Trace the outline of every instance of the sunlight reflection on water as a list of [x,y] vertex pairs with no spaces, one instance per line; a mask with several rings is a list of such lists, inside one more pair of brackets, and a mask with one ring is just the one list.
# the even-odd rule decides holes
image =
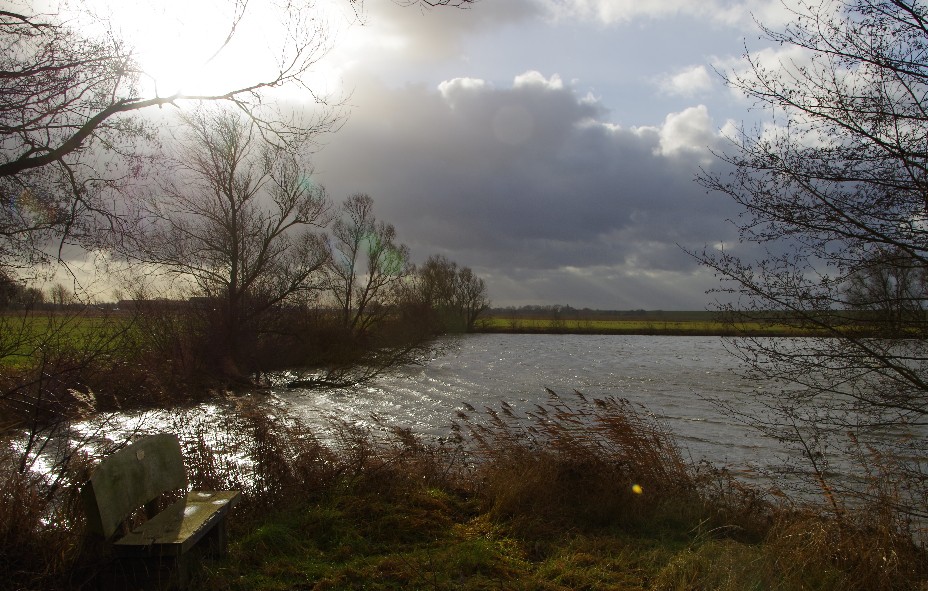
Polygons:
[[727,353],[719,337],[682,337],[555,335],[472,335],[455,339],[455,347],[447,355],[420,366],[408,367],[356,391],[275,390],[273,394],[285,403],[293,414],[311,422],[329,413],[348,413],[363,421],[373,413],[392,423],[408,426],[420,432],[440,436],[447,434],[456,411],[463,410],[465,402],[479,410],[498,407],[503,400],[517,409],[528,410],[548,399],[545,387],[567,396],[575,389],[590,397],[620,397],[645,407],[672,431],[681,445],[697,460],[705,458],[715,463],[764,468],[775,461],[776,444],[722,414],[701,395],[723,396],[754,391],[759,386],[735,376],[736,360]]
[[[738,377],[738,360],[727,352],[725,338],[711,337],[544,335],[473,335],[448,339],[449,353],[420,365],[402,368],[367,385],[351,390],[292,390],[283,386],[296,376],[281,371],[272,388],[186,408],[120,414],[75,425],[72,441],[85,441],[90,456],[105,453],[132,433],[166,431],[182,434],[182,439],[225,437],[232,440],[244,433],[238,408],[256,400],[275,417],[297,419],[312,428],[314,435],[327,444],[338,440],[333,419],[377,430],[382,424],[406,427],[427,437],[448,437],[458,412],[473,408],[479,413],[507,404],[520,416],[549,401],[548,387],[568,402],[574,401],[574,389],[591,398],[624,398],[651,414],[674,436],[685,458],[708,461],[764,488],[774,485],[789,488],[806,498],[821,497],[815,486],[805,487],[798,478],[776,474],[784,465],[810,475],[806,460],[790,458],[780,444],[722,413],[707,397],[742,400],[744,413],[760,412],[761,406],[751,407],[757,391],[778,389],[777,384],[751,381]],[[848,481],[858,478],[845,461],[836,457],[828,469]],[[247,470],[252,461],[240,449],[224,459]],[[51,471],[41,456],[33,468],[45,474]]]

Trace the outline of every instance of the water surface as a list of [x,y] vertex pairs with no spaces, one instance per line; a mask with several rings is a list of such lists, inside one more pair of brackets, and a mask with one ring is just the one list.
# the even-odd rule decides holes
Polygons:
[[576,389],[591,397],[621,397],[646,407],[676,435],[678,442],[695,459],[740,468],[768,467],[782,451],[777,444],[721,413],[707,398],[733,396],[772,386],[740,379],[735,371],[738,361],[725,350],[726,341],[720,337],[484,334],[450,338],[453,350],[420,366],[410,366],[354,391],[326,391],[278,390],[274,393],[288,410],[311,422],[323,414],[351,415],[364,422],[372,412],[389,422],[410,427],[421,433],[445,435],[457,411],[469,406],[498,408],[503,400],[517,409],[530,410],[548,398],[546,387],[566,396]]

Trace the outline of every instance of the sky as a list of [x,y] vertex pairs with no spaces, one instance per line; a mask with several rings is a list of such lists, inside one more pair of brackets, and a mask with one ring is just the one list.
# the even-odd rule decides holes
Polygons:
[[[740,212],[729,198],[708,192],[694,180],[700,170],[725,173],[713,152],[733,149],[727,138],[740,126],[755,128],[769,116],[725,85],[717,72],[743,69],[745,49],[774,64],[783,50],[761,39],[756,20],[774,28],[783,25],[788,14],[780,0],[479,0],[468,9],[425,9],[386,0],[367,0],[358,13],[344,0],[328,0],[317,9],[326,22],[328,52],[318,62],[311,80],[319,95],[343,102],[346,120],[338,131],[322,137],[314,157],[314,178],[336,202],[356,192],[372,195],[378,217],[392,224],[418,264],[431,254],[442,254],[484,277],[493,305],[557,304],[604,309],[704,309],[720,296],[706,292],[720,285],[688,252],[723,247],[737,253],[737,232],[730,220]],[[168,0],[153,4],[162,23],[157,28],[130,3],[120,4],[118,18],[139,47],[141,58],[163,90],[208,78],[177,66],[198,51],[206,55],[224,29],[210,24],[209,2],[172,6]],[[240,46],[229,45],[225,65],[209,64],[218,80],[244,70],[274,30],[253,0],[237,35]],[[307,96],[286,96],[286,100],[311,105]]]

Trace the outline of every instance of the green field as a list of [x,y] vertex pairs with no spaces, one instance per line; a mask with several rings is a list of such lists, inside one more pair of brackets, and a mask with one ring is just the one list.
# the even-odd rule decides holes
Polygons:
[[596,314],[559,317],[532,315],[507,315],[495,313],[487,315],[478,324],[478,332],[501,333],[637,334],[696,335],[747,335],[798,336],[810,333],[784,324],[774,324],[756,321],[731,323],[718,319],[714,312],[673,312]]
[[40,357],[57,356],[69,354],[112,354],[124,350],[133,325],[125,317],[81,312],[40,312],[27,314],[11,313],[0,315],[0,366],[16,367],[30,364]]
[[[714,312],[696,311],[615,312],[575,310],[563,315],[527,314],[523,313],[509,314],[504,311],[495,310],[478,320],[476,331],[486,333],[576,334],[644,335],[801,336],[815,333],[783,324],[760,322],[723,322]],[[139,334],[130,316],[85,311],[37,312],[29,314],[0,314],[0,367],[22,367],[35,362],[39,358],[69,353],[117,354],[128,352],[139,344]]]

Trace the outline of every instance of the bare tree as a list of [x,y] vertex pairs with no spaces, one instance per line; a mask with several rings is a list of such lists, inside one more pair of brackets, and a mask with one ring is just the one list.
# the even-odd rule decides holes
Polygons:
[[30,309],[34,306],[43,303],[45,298],[43,292],[37,288],[28,286],[10,276],[0,269],[0,310],[15,309]]
[[458,271],[457,264],[442,255],[431,255],[416,271],[416,297],[431,313],[442,317],[452,315],[457,300],[456,285]]
[[328,269],[328,287],[340,310],[342,327],[354,336],[362,335],[383,317],[397,301],[398,289],[412,270],[407,246],[396,243],[396,232],[393,226],[377,220],[373,212],[373,199],[367,194],[355,194],[346,199],[341,206],[341,216],[332,226],[333,254]]
[[[725,74],[727,83],[772,112],[774,125],[756,131],[742,130],[731,152],[720,156],[730,173],[702,173],[700,180],[708,189],[729,195],[745,209],[737,223],[743,243],[764,253],[746,260],[731,251],[705,251],[700,258],[720,275],[735,302],[725,307],[736,318],[796,327],[814,336],[803,339],[743,339],[735,349],[755,376],[780,380],[786,385],[763,402],[770,412],[764,418],[755,414],[744,418],[791,444],[808,459],[819,482],[840,449],[873,450],[886,464],[892,460],[891,481],[906,480],[897,499],[902,510],[928,516],[928,481],[918,464],[902,460],[928,453],[928,319],[923,312],[928,297],[923,280],[928,259],[928,11],[922,2],[903,0],[842,0],[835,2],[798,2],[793,21],[781,31],[766,30],[767,37],[793,55],[774,65],[748,53],[746,70]],[[895,316],[892,332],[861,329],[861,308],[913,312]],[[727,407],[735,414],[741,412],[736,401]]]
[[332,254],[326,268],[326,290],[336,308],[335,329],[331,331],[324,320],[319,324],[324,328],[325,350],[319,357],[317,367],[311,367],[296,379],[289,383],[289,387],[353,387],[399,367],[420,363],[444,351],[448,345],[435,340],[435,333],[426,313],[419,314],[410,307],[414,267],[410,264],[407,246],[396,243],[396,231],[393,226],[377,220],[373,212],[373,199],[365,194],[356,194],[349,197],[341,204],[339,216],[333,224],[330,239]]
[[925,320],[928,301],[928,268],[896,249],[881,248],[876,250],[873,257],[863,262],[851,272],[848,282],[847,302],[850,308],[862,312],[860,319],[865,328],[889,338],[907,338],[910,329]]
[[457,296],[456,300],[464,321],[464,325],[467,332],[472,332],[480,315],[489,308],[490,302],[486,293],[486,286],[483,279],[476,276],[470,268],[462,267],[458,273],[456,285]]
[[61,283],[55,283],[50,290],[50,298],[52,303],[59,307],[63,307],[73,302],[74,296],[72,291]]
[[[324,53],[327,46],[326,29],[314,19],[309,5],[297,1],[273,8],[289,32],[280,39],[278,67],[258,74],[256,78],[213,94],[144,94],[139,82],[144,73],[136,62],[131,44],[110,33],[87,38],[59,14],[41,14],[27,2],[23,12],[0,10],[0,214],[0,262],[27,267],[46,258],[42,247],[48,239],[92,241],[101,234],[121,231],[118,200],[111,192],[140,173],[154,138],[152,127],[136,114],[153,107],[175,106],[185,102],[224,102],[246,114],[264,135],[281,142],[299,142],[331,127],[337,119],[330,111],[310,121],[281,116],[266,99],[265,91],[287,85],[298,87],[310,96],[316,96],[303,79],[310,68]],[[257,9],[246,2],[230,1],[229,34],[220,52],[236,33],[240,21]]]
[[254,120],[226,111],[200,111],[186,118],[189,132],[177,159],[177,175],[152,197],[136,254],[145,262],[157,265],[176,277],[192,280],[198,294],[207,298],[210,306],[216,306],[215,337],[222,344],[223,370],[231,376],[237,375],[243,359],[246,336],[261,329],[261,320],[270,311],[296,297],[322,288],[320,272],[330,257],[323,237],[313,231],[326,225],[329,205],[322,190],[311,183],[296,154],[264,141]]
[[[226,49],[257,10],[272,14],[282,25],[284,33],[276,37],[276,63],[253,77],[208,94],[162,93],[144,90],[139,81],[147,75],[136,61],[131,42],[114,33],[112,24],[94,14],[90,3],[76,0],[67,14],[42,11],[51,5],[33,0],[24,0],[15,8],[0,7],[0,265],[25,269],[55,257],[47,247],[57,241],[59,249],[70,242],[95,246],[100,238],[115,239],[126,229],[120,216],[121,186],[144,174],[157,138],[149,119],[138,115],[152,108],[204,102],[222,102],[240,110],[254,121],[267,141],[298,143],[335,127],[341,119],[338,107],[308,84],[307,74],[329,48],[328,29],[310,0],[284,1],[270,6],[242,0],[228,0],[226,14],[217,16],[217,25],[226,27],[227,34],[219,37],[209,64]],[[288,86],[317,101],[316,116],[305,117],[279,111],[267,91]],[[467,7],[474,0],[401,0],[404,5]],[[81,32],[75,12],[97,22],[102,32],[91,37]],[[359,13],[363,11],[363,0],[347,0]]]
[[415,298],[433,318],[436,328],[439,332],[456,331],[472,331],[480,314],[489,307],[485,283],[482,279],[476,276],[469,267],[459,267],[456,263],[441,255],[433,255],[416,271]]

